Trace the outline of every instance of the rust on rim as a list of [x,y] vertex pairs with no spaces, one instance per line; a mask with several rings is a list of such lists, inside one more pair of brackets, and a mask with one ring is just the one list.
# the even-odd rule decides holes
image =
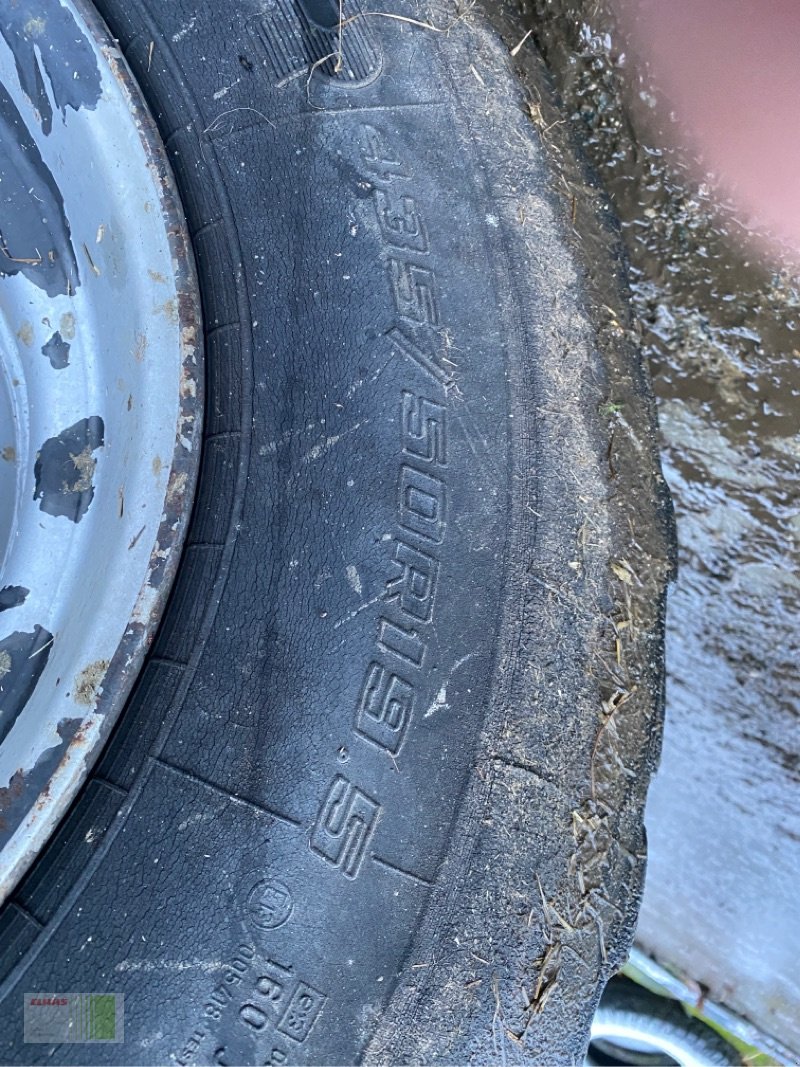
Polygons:
[[175,183],[158,133],[119,49],[87,0],[17,0],[0,11],[0,791],[0,901],[10,892],[42,847],[85,779],[131,690],[162,613],[174,577],[188,522],[199,465],[203,395],[201,308],[189,238]]

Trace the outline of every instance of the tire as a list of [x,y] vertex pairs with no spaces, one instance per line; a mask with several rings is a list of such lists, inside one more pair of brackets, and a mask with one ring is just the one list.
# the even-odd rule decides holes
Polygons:
[[615,1064],[635,1064],[643,1066],[661,1067],[678,1064],[682,1067],[699,1067],[703,1065],[721,1065],[734,1067],[743,1061],[736,1049],[708,1026],[688,1015],[679,1002],[653,994],[623,978],[616,978],[610,983],[603,996],[594,1020],[592,1040],[586,1062],[591,1067],[608,1067]]
[[[673,560],[669,504],[659,468],[652,397],[625,301],[623,264],[606,204],[575,164],[530,40],[518,53],[524,84],[508,53],[526,29],[513,10],[457,14],[446,2],[345,8],[344,61],[339,67],[322,0],[95,0],[154,110],[186,208],[204,303],[207,391],[203,464],[188,543],[163,624],[130,703],[68,818],[2,912],[1,1060],[10,1063],[578,1063],[602,985],[623,960],[632,936],[644,872],[643,798],[660,749],[664,591]],[[124,995],[124,1041],[54,1046],[24,1042],[24,998],[46,990]]]

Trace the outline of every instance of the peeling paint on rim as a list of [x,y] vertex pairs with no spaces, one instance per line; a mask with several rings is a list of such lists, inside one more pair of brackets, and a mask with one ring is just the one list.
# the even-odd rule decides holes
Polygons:
[[192,503],[199,462],[203,392],[200,307],[191,246],[165,151],[124,59],[88,0],[19,0],[0,12],[0,320],[0,497],[8,502],[0,515],[0,735],[0,901],[7,895],[36,856],[79,788],[128,697],[160,618],[175,573]]

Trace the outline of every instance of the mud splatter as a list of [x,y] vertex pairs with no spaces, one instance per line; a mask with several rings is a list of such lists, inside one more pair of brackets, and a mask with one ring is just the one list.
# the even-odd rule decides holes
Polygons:
[[0,641],[0,742],[5,738],[32,694],[48,660],[54,637],[45,629],[37,625],[31,633],[16,631]]
[[82,519],[91,504],[94,494],[93,477],[97,462],[92,453],[104,445],[104,424],[101,417],[93,416],[82,420],[69,427],[56,437],[47,440],[38,454],[34,468],[35,482],[34,500],[40,500],[40,509],[47,514],[57,517],[64,517],[76,523]]
[[47,357],[52,367],[57,370],[65,369],[69,364],[69,358],[70,344],[63,339],[60,332],[57,330],[41,349],[43,355]]
[[59,332],[65,341],[70,341],[74,340],[75,334],[75,318],[73,312],[66,312],[61,316],[59,326]]
[[76,679],[73,695],[75,702],[83,706],[92,707],[96,704],[97,697],[102,687],[102,683],[109,666],[109,660],[99,660],[89,665],[80,672]]
[[24,321],[18,330],[16,335],[23,345],[30,347],[33,343],[34,336],[32,324],[28,321]]
[[140,363],[144,360],[148,345],[148,340],[145,334],[138,333],[136,337],[134,348],[134,357],[137,362]]

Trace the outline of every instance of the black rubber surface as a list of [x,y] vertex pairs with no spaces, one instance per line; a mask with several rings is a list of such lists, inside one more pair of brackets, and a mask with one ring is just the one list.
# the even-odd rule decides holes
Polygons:
[[[477,7],[460,14],[448,4],[345,7],[342,63],[337,62],[333,13],[312,0],[102,0],[97,5],[120,42],[158,120],[187,209],[203,293],[208,381],[205,452],[190,540],[161,632],[132,701],[92,778],[49,848],[3,910],[0,1061],[62,1063],[572,1062],[581,1056],[599,989],[625,952],[635,919],[643,867],[642,804],[659,743],[663,586],[670,565],[668,510],[659,473],[649,388],[630,333],[605,205],[551,135],[553,118],[544,76],[526,45],[526,89],[511,69],[509,49],[525,33],[522,21],[494,9],[505,42]],[[124,993],[124,1043],[49,1046],[22,1041],[24,995],[51,991]]]

